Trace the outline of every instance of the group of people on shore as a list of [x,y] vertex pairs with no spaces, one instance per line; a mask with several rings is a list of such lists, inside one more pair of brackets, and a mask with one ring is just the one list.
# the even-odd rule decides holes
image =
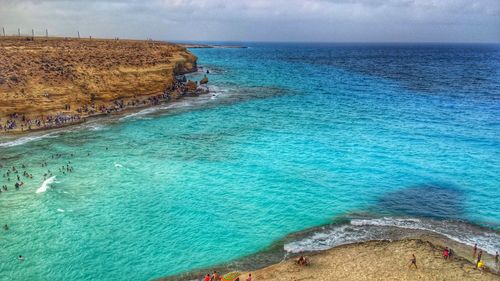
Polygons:
[[56,128],[65,126],[70,124],[79,123],[86,117],[98,114],[110,114],[128,108],[143,106],[150,106],[159,105],[160,103],[169,101],[172,92],[177,91],[185,94],[190,91],[184,75],[184,80],[175,79],[173,85],[162,93],[157,95],[147,97],[142,99],[136,98],[126,101],[122,99],[113,101],[111,104],[106,104],[96,105],[93,100],[89,105],[82,105],[71,113],[71,105],[68,104],[64,105],[64,111],[53,115],[49,115],[30,118],[24,114],[16,113],[11,114],[4,120],[0,119],[0,130],[5,132],[17,130],[28,131],[39,129]]
[[[472,260],[473,259],[475,264],[475,268],[481,270],[481,271],[485,269],[485,263],[483,257],[483,251],[479,249],[479,252],[478,249],[477,244],[475,244],[473,248]],[[445,247],[443,251],[443,257],[444,259],[449,261],[453,260],[453,259],[455,255],[454,251],[449,247]],[[496,254],[494,258],[494,265],[496,269],[500,269],[500,256],[498,252],[496,252]],[[417,260],[414,254],[412,254],[412,257],[409,262],[409,268],[414,267],[417,269]]]
[[31,118],[15,113],[10,115],[8,119],[3,122],[0,118],[0,130],[5,132],[19,129],[22,131],[28,131],[36,129],[61,127],[67,124],[76,123],[81,122],[81,116],[78,114],[60,113],[53,115],[42,116],[37,118]]
[[[215,271],[211,274],[213,275],[208,274],[207,273],[203,279],[203,281],[219,281],[223,279],[223,276],[219,275],[217,271]],[[251,272],[250,274],[249,272],[248,277],[245,281],[253,281]],[[240,280],[239,277],[235,277],[237,278],[232,281],[242,281],[244,280]]]
[[[472,257],[475,261],[476,268],[482,271],[483,270],[485,269],[485,263],[483,257],[483,251],[481,250],[478,251],[478,248],[476,243],[473,248],[473,253]],[[497,251],[494,258],[494,264],[497,270],[498,269],[500,268],[500,257],[498,251]]]

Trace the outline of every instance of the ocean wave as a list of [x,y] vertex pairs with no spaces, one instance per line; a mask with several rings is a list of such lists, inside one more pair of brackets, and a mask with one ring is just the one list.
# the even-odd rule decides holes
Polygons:
[[121,121],[126,120],[131,118],[138,117],[150,114],[155,112],[161,109],[162,108],[156,107],[150,107],[152,108],[148,108],[129,114],[118,119]]
[[489,230],[458,221],[440,221],[428,219],[410,218],[401,218],[386,217],[382,218],[360,219],[352,219],[349,224],[333,225],[321,228],[306,237],[299,240],[284,244],[285,251],[293,253],[324,250],[332,248],[339,245],[372,240],[385,240],[395,236],[391,229],[395,228],[402,229],[426,231],[439,234],[462,244],[472,246],[477,243],[478,247],[493,255],[500,247],[500,234],[492,230]]
[[36,193],[41,193],[46,192],[46,191],[55,180],[56,178],[56,176],[52,176],[45,180],[42,184],[36,191]]
[[50,133],[46,134],[33,136],[26,136],[15,139],[10,141],[2,142],[0,143],[0,147],[12,147],[22,145],[30,142],[39,140],[47,138],[52,137],[54,133]]

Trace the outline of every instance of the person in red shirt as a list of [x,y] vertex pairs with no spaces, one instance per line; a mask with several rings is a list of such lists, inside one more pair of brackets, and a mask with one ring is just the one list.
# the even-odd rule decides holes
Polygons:
[[449,251],[447,246],[443,252],[443,256],[446,261],[449,257]]

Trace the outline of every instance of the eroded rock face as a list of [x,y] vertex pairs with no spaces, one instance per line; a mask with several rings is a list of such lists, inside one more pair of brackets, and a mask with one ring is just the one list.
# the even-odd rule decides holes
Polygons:
[[68,114],[91,115],[86,109],[113,106],[115,101],[120,100],[126,102],[147,99],[163,93],[166,89],[174,89],[175,76],[196,70],[196,57],[184,48],[178,45],[155,41],[76,39],[52,38],[28,41],[13,37],[0,38],[0,118],[11,116],[16,114],[32,118],[40,116],[53,115],[63,112]]

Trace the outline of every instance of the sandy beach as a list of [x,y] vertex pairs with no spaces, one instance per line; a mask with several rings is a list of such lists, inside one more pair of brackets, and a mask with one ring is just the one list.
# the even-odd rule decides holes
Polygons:
[[[350,280],[354,281],[367,280],[500,280],[500,276],[486,271],[482,272],[476,269],[473,263],[459,255],[451,260],[445,260],[442,256],[443,248],[428,241],[417,239],[408,239],[394,242],[384,241],[373,241],[340,246],[326,251],[314,254],[308,257],[310,266],[299,266],[293,259],[252,272],[253,280],[279,280]],[[409,266],[412,253],[416,256],[418,269]],[[246,280],[248,273],[244,273],[240,276],[240,280]]]

